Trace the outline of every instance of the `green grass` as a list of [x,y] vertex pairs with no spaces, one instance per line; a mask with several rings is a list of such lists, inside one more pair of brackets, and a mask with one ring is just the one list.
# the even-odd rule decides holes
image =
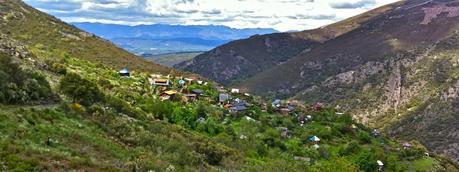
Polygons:
[[[195,102],[186,103],[178,99],[170,101],[160,101],[155,90],[148,82],[150,73],[165,72],[162,68],[153,69],[151,65],[136,66],[131,78],[121,78],[116,71],[130,59],[122,57],[124,53],[94,37],[80,37],[80,40],[66,34],[80,35],[73,28],[27,7],[31,12],[21,11],[26,15],[25,19],[13,18],[6,29],[11,32],[10,38],[26,44],[32,55],[33,63],[26,59],[14,58],[22,69],[28,69],[43,75],[53,94],[57,94],[61,99],[50,106],[1,105],[9,110],[0,111],[0,164],[11,171],[70,171],[74,170],[89,171],[198,171],[202,170],[211,171],[362,171],[377,171],[376,160],[383,160],[389,172],[401,169],[426,169],[443,170],[443,166],[436,166],[437,161],[446,167],[451,163],[432,159],[423,156],[423,148],[420,144],[408,151],[397,151],[402,147],[398,141],[384,136],[376,138],[370,136],[371,129],[353,121],[350,115],[337,115],[334,108],[326,108],[320,112],[307,108],[300,108],[295,112],[314,116],[312,120],[302,127],[295,116],[285,116],[275,113],[263,112],[260,107],[264,100],[258,97],[248,97],[240,95],[233,95],[247,100],[252,106],[245,112],[235,114],[215,104],[218,94],[214,87],[215,83],[211,82],[206,85],[193,84],[186,89],[203,89],[205,97],[200,98]],[[101,95],[94,99],[86,100],[84,96],[75,100],[72,90],[89,90]],[[20,9],[21,2],[12,1],[1,5],[2,8]],[[307,139],[314,134],[321,138],[319,150],[313,147],[314,143]],[[179,89],[177,82],[181,76],[172,71],[173,89]],[[299,157],[312,160],[308,162],[294,159]],[[282,128],[288,128],[288,134],[282,133]],[[35,33],[30,32],[33,26],[38,28]],[[247,120],[244,116],[249,116],[256,121]],[[201,117],[206,119],[202,122],[197,121]],[[77,78],[76,80],[66,80],[70,77]],[[20,68],[14,68],[14,73]],[[351,128],[353,123],[357,128]],[[70,90],[62,88],[75,88]]]

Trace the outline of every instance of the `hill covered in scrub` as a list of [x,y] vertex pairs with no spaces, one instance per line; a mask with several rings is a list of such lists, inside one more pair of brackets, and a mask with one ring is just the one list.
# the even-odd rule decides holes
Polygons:
[[[302,53],[284,64],[252,78],[241,84],[241,88],[246,88],[254,93],[264,94],[268,93],[281,97],[294,97],[302,100],[327,102],[340,105],[348,112],[356,114],[355,118],[368,125],[380,128],[386,128],[387,132],[404,139],[418,139],[430,148],[438,153],[442,153],[458,159],[458,141],[457,114],[458,58],[457,54],[459,18],[454,10],[459,9],[457,1],[406,1],[389,11],[372,19],[353,31],[329,41],[307,53]],[[286,79],[279,80],[280,76]]]
[[[100,55],[81,54],[72,48],[88,46],[87,42],[64,42],[75,45],[67,48],[58,41],[41,43],[40,34],[54,33],[67,26],[56,23],[53,27],[37,25],[35,29],[43,32],[26,32],[22,34],[0,33],[0,45],[1,79],[9,85],[16,85],[16,89],[7,90],[0,107],[0,168],[11,171],[156,171],[360,171],[448,171],[458,171],[457,167],[447,159],[427,151],[424,146],[415,141],[400,142],[352,120],[351,115],[319,104],[312,105],[293,101],[269,101],[233,90],[229,91],[210,81],[206,82],[199,78],[166,71],[152,63],[130,66],[120,74],[123,61],[115,61],[122,56],[115,56],[111,62],[104,60],[106,56]],[[28,15],[22,15],[13,11],[44,15],[36,23],[48,23],[52,18],[38,12],[19,1],[0,1],[0,9],[8,9],[10,13],[2,13],[2,26],[30,20]],[[134,62],[136,57],[132,55],[124,57]],[[108,42],[105,48],[115,50]],[[34,83],[33,88],[27,83]]]
[[[324,40],[310,48],[287,52],[295,54],[281,64],[272,66],[250,77],[245,77],[248,72],[234,73],[234,78],[244,78],[222,82],[257,95],[272,98],[290,98],[313,102],[325,102],[340,106],[342,110],[354,114],[355,119],[367,125],[383,129],[392,135],[404,139],[418,139],[430,149],[438,153],[447,155],[457,160],[459,159],[459,148],[457,144],[459,130],[457,126],[458,116],[458,55],[459,1],[453,0],[407,0],[385,6],[335,24],[314,30],[324,33],[335,33],[328,30],[335,28],[342,32]],[[211,64],[220,64],[218,57],[227,57],[233,54],[229,51],[222,53],[216,57],[206,56],[197,56],[190,68],[180,68],[198,73],[209,78],[226,76],[217,68],[200,71],[195,69],[205,68]],[[263,45],[250,44],[245,46],[238,46],[237,50],[252,52],[253,59],[263,59],[267,56],[251,50],[264,49]],[[231,59],[230,69],[244,69],[247,65]],[[228,44],[227,50],[236,50],[236,48]],[[198,61],[208,61],[201,65]],[[303,31],[308,34],[313,31]],[[223,46],[214,50],[226,48]]]
[[169,73],[174,70],[142,59],[118,47],[113,44],[94,35],[83,31],[63,22],[56,18],[34,9],[21,1],[17,0],[1,1],[0,12],[0,32],[18,41],[31,48],[64,54],[68,56],[74,56],[94,62],[100,62],[116,68],[126,67],[134,68],[145,71]]
[[162,65],[171,67],[182,62],[187,61],[192,59],[203,52],[181,52],[179,53],[170,53],[166,54],[150,55],[144,55],[142,56],[146,59]]
[[[21,68],[36,68],[35,74],[48,81],[53,93],[63,98],[52,105],[46,104],[23,105],[34,100],[23,102],[8,102],[2,104],[1,118],[0,161],[4,169],[24,171],[43,170],[47,171],[72,170],[106,171],[149,170],[170,170],[187,171],[210,170],[265,171],[295,171],[299,170],[326,171],[339,169],[343,171],[378,171],[378,160],[385,165],[380,167],[388,171],[408,170],[427,171],[456,170],[455,166],[445,158],[438,157],[434,154],[426,155],[427,150],[418,142],[411,142],[409,148],[400,142],[378,134],[373,130],[353,121],[350,115],[340,113],[334,109],[317,106],[313,108],[299,104],[287,114],[278,112],[275,107],[256,97],[238,93],[227,93],[213,83],[203,83],[198,80],[182,85],[180,76],[173,76],[169,79],[174,83],[169,86],[154,86],[150,84],[151,73],[136,72],[129,77],[121,77],[115,69],[73,57],[38,55],[21,57],[1,56],[18,61]],[[199,94],[195,99],[186,99],[190,93]],[[227,94],[229,98],[220,103],[222,94]],[[232,108],[228,105],[235,107],[243,106],[246,108]]]
[[[292,58],[301,53],[306,53],[327,41],[358,28],[363,23],[389,10],[394,7],[389,5],[340,22],[316,29],[299,32],[283,33],[278,33],[263,35],[256,35],[249,38],[230,42],[200,55],[191,60],[180,63],[174,66],[175,68],[196,73],[223,84],[230,85],[245,81],[247,79],[257,75],[277,66],[287,62]],[[271,88],[268,84],[265,88]]]

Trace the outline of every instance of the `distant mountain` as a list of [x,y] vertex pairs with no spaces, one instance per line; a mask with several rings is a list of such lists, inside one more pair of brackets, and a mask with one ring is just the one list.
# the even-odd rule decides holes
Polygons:
[[[257,61],[266,62],[267,57],[277,57],[270,53],[258,53],[262,52],[277,52],[266,48],[273,44],[254,43],[254,39],[237,41],[217,48],[197,57],[191,61],[176,66],[182,69],[194,72],[252,93],[269,97],[290,98],[313,102],[325,102],[335,105],[339,105],[342,110],[352,112],[355,118],[367,125],[384,129],[387,133],[406,140],[418,139],[432,151],[450,156],[459,162],[459,154],[457,142],[459,138],[459,58],[459,2],[449,0],[407,0],[388,5],[336,24],[320,28],[314,31],[330,32],[323,29],[343,31],[335,37],[329,37],[321,42],[311,42],[310,46],[299,47],[295,51],[283,49],[284,53],[292,55],[279,63],[267,67]],[[262,40],[270,40],[271,35],[258,37]],[[294,41],[288,41],[280,45],[291,45]],[[239,44],[246,41],[251,43]],[[259,71],[252,72],[255,68]],[[342,29],[336,29],[340,25]],[[245,54],[240,52],[250,52]]]
[[293,57],[301,53],[306,53],[316,47],[331,39],[335,38],[360,26],[360,24],[390,9],[387,7],[383,7],[349,19],[344,21],[317,29],[298,32],[277,33],[264,35],[258,35],[245,39],[234,41],[202,54],[191,60],[175,65],[176,68],[196,73],[214,80],[223,84],[230,85],[254,76],[257,74],[282,64],[286,62]]
[[207,26],[202,26],[166,25],[161,24],[149,25],[144,25],[132,26],[111,24],[91,23],[71,23],[74,25],[84,30],[95,34],[104,38],[112,41],[121,47],[138,54],[158,54],[191,51],[207,51],[213,48],[231,41],[239,39],[247,38],[253,35],[260,34],[264,34],[278,32],[273,29],[235,29],[224,26],[215,26],[211,25]]
[[24,5],[22,1],[14,0],[9,3],[0,1],[0,15],[2,15],[4,21],[0,23],[0,34],[4,34],[11,38],[21,42],[32,49],[37,52],[49,51],[55,53],[53,57],[61,56],[74,57],[98,63],[103,63],[116,68],[128,67],[134,70],[168,73],[176,70],[162,66],[152,62],[143,59],[127,51],[116,46],[112,43],[101,38],[72,26],[52,16],[49,16],[26,5]]
[[179,63],[190,60],[197,56],[198,55],[204,53],[202,52],[181,52],[177,53],[171,53],[155,55],[149,54],[144,54],[145,59],[150,60],[154,62],[162,65],[171,67]]
[[[426,148],[415,141],[403,142],[390,138],[353,120],[351,114],[341,113],[335,108],[317,104],[312,107],[299,101],[281,101],[275,106],[263,99],[246,94],[230,93],[212,81],[199,82],[203,78],[187,73],[177,73],[173,70],[142,59],[95,36],[75,28],[53,17],[32,8],[19,0],[0,0],[0,168],[4,171],[345,171],[458,171],[457,165],[435,154],[426,155]],[[158,83],[158,79],[167,77],[167,86]],[[118,69],[125,66],[129,67],[120,74]]]

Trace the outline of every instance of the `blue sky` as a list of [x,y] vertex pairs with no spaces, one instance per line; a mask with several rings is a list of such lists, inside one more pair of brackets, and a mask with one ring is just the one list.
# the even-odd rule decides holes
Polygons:
[[299,30],[303,30],[315,28],[325,25],[359,14],[374,8],[397,1],[395,0],[25,0],[26,3],[40,10],[51,14],[67,22],[94,22],[118,24],[130,25],[147,24],[169,24],[192,25],[223,25],[235,28],[273,28],[280,31]]

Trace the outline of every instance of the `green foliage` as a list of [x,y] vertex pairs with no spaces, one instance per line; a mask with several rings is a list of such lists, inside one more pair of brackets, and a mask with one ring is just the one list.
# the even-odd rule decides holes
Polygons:
[[160,119],[164,119],[166,118],[173,121],[175,120],[171,118],[174,110],[174,108],[171,102],[167,101],[161,101],[157,99],[155,99],[149,98],[151,99],[147,99],[144,104],[141,105],[142,110],[147,111],[145,112],[152,113],[156,118]]
[[349,142],[349,143],[345,145],[344,149],[341,149],[339,153],[340,155],[345,156],[355,154],[359,152],[361,148],[359,143],[356,141],[353,141]]
[[355,164],[357,164],[361,170],[368,172],[375,171],[377,171],[378,167],[377,161],[378,159],[375,154],[369,151],[365,150],[366,151],[361,151],[355,161]]
[[351,162],[345,158],[333,158],[335,159],[331,159],[328,161],[323,161],[320,163],[314,166],[312,167],[314,167],[312,171],[317,172],[356,172],[360,169]]
[[51,89],[49,84],[44,76],[35,72],[28,70],[22,70],[18,63],[12,61],[11,57],[3,53],[0,53],[0,103],[9,104],[22,104],[31,103],[36,101],[40,101],[42,102],[46,101],[50,102],[54,101],[54,95]]
[[79,103],[85,105],[90,105],[96,102],[103,100],[103,95],[99,89],[97,85],[90,81],[83,78],[79,75],[74,73],[68,73],[61,79],[59,87],[62,92],[68,96],[74,101],[72,102]]
[[359,139],[361,143],[371,143],[371,140],[372,138],[368,132],[360,131],[358,133],[358,139]]

